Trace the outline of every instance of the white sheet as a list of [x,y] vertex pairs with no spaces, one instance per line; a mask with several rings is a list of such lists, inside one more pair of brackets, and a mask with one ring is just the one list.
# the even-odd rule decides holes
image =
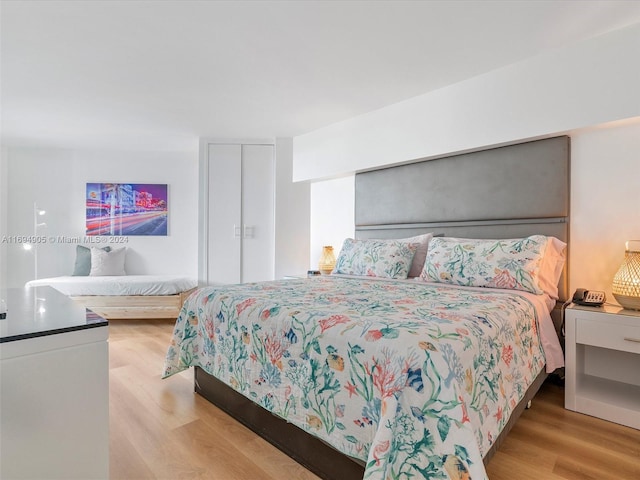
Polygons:
[[74,296],[86,296],[90,295],[111,296],[142,295],[171,295],[190,290],[198,285],[196,280],[187,277],[167,275],[129,275],[125,276],[64,276],[34,280],[26,283],[25,287],[50,286],[67,295]]

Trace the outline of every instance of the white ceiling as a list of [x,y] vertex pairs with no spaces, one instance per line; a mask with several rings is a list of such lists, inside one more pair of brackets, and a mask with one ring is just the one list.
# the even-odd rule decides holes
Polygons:
[[233,138],[263,138],[295,136],[593,36],[640,22],[640,1],[185,1],[164,0],[136,1],[23,1],[1,0],[1,76],[2,140],[5,145],[36,145],[75,148],[111,148],[169,150],[196,150],[198,137]]

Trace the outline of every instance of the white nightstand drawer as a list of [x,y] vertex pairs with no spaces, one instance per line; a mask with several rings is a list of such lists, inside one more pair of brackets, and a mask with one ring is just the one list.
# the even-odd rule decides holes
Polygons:
[[635,353],[640,353],[640,323],[637,325],[632,325],[609,322],[605,318],[597,321],[582,319],[576,324],[576,343]]

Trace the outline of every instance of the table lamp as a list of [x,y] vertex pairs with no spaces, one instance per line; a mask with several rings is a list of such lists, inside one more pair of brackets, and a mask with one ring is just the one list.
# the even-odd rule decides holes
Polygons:
[[330,274],[333,270],[335,266],[336,262],[336,258],[332,246],[323,246],[322,254],[319,261],[319,270],[324,274]]
[[619,304],[626,309],[640,310],[640,240],[631,240],[626,242],[625,258],[622,264],[613,279],[612,292]]

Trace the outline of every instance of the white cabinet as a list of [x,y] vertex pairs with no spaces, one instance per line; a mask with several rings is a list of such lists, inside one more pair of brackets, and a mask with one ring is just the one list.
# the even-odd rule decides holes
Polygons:
[[7,289],[8,299],[7,318],[0,321],[0,479],[109,479],[109,408],[108,323],[50,287]]
[[601,308],[570,306],[565,313],[566,351],[565,408],[635,428],[640,429],[640,312],[606,306]]
[[207,143],[200,148],[205,148],[204,169],[203,175],[206,180],[203,186],[201,220],[200,277],[201,283],[237,283],[270,280],[274,279],[275,247],[274,217],[275,167],[274,146],[266,144],[239,144]]

